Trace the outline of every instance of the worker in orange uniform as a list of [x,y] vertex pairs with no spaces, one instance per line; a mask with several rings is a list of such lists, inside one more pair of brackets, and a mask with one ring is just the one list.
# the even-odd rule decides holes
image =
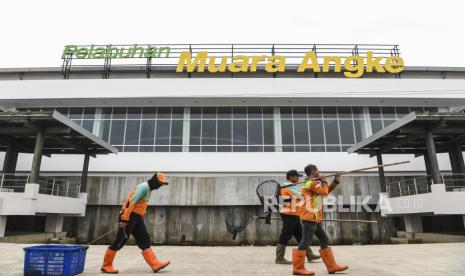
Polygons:
[[309,271],[304,267],[306,251],[311,241],[314,234],[317,236],[320,242],[320,255],[327,269],[330,274],[348,269],[347,265],[340,265],[336,263],[331,247],[328,247],[328,238],[321,225],[321,221],[323,217],[323,197],[328,195],[332,191],[333,191],[340,182],[340,174],[337,173],[332,183],[328,184],[324,175],[320,175],[318,168],[314,165],[309,165],[303,168],[309,180],[305,182],[301,190],[301,194],[305,203],[301,208],[300,212],[300,216],[303,228],[302,239],[298,245],[298,249],[294,249],[292,254],[293,270],[293,275],[314,275],[314,271]]
[[137,185],[130,193],[122,206],[119,218],[119,228],[115,239],[111,245],[106,251],[101,269],[102,273],[110,273],[114,274],[119,272],[113,266],[113,261],[117,251],[123,247],[129,238],[130,235],[133,235],[139,248],[142,250],[143,257],[154,272],[156,272],[164,268],[170,264],[170,261],[160,261],[156,256],[154,252],[150,247],[150,238],[143,220],[143,217],[146,211],[150,197],[151,191],[158,189],[163,186],[168,184],[166,177],[163,173],[157,172],[147,181]]
[[[293,263],[284,258],[286,247],[291,238],[294,237],[298,243],[302,238],[302,227],[299,214],[300,208],[299,204],[301,197],[300,192],[300,188],[296,186],[299,181],[299,177],[303,176],[295,170],[289,170],[286,174],[286,181],[283,182],[281,186],[280,193],[281,198],[284,203],[280,210],[280,214],[282,222],[282,228],[276,248],[276,255],[275,264],[291,264]],[[306,254],[308,262],[321,258],[313,253],[310,246],[309,246]]]

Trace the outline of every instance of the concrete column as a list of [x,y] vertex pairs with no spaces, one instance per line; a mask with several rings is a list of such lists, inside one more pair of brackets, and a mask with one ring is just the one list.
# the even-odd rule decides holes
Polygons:
[[37,133],[32,164],[31,171],[31,173],[29,181],[31,183],[38,183],[38,179],[40,170],[42,155],[42,151],[45,139],[42,130]]
[[455,174],[465,174],[465,165],[462,151],[460,145],[454,145],[449,148],[449,155],[452,171]]
[[411,215],[406,215],[404,216],[404,220],[405,224],[406,232],[411,233],[419,233],[423,232],[423,230],[421,216],[419,215],[409,214]]
[[[385,174],[384,169],[385,168],[381,167],[379,169],[378,167],[379,176],[381,191],[382,193],[386,192]],[[378,165],[383,165],[382,155],[380,151],[377,151],[376,153],[377,161]]]
[[5,173],[14,174],[15,172],[18,158],[19,150],[19,145],[15,142],[9,142],[8,145],[5,155],[3,167],[3,172]]
[[63,218],[65,218],[61,215],[55,214],[49,214],[51,215],[46,215],[45,230],[46,233],[53,233],[62,232],[63,226]]
[[81,181],[80,192],[86,193],[87,180],[88,176],[88,171],[90,155],[89,153],[86,153],[84,157],[83,169],[82,172]]
[[3,238],[5,236],[5,232],[6,226],[7,216],[0,216],[0,238]]
[[435,184],[437,183],[441,183],[442,181],[440,173],[439,166],[437,158],[436,148],[435,147],[433,135],[431,131],[428,131],[425,136],[425,141],[427,152],[427,158],[428,158],[432,176]]

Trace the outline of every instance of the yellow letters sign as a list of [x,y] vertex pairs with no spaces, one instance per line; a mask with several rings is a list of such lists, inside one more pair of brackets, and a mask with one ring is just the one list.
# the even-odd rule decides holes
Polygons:
[[[270,56],[262,55],[252,56],[238,55],[231,57],[225,56],[221,57],[213,56],[209,56],[207,51],[200,51],[194,58],[188,50],[181,52],[177,67],[176,72],[207,72],[211,73],[226,72],[236,73],[257,72],[257,67],[260,65],[264,67],[265,72],[272,73],[285,72],[286,68],[286,58],[281,55],[274,55]],[[338,56],[324,56],[321,65],[314,51],[307,51],[297,68],[297,72],[301,73],[306,72],[324,73],[329,72],[343,72],[344,76],[350,78],[359,78],[366,72],[370,73],[374,72],[381,73],[399,73],[403,71],[404,67],[404,62],[402,58],[398,56],[391,56],[387,57],[379,56],[374,57],[372,51],[368,51],[366,57],[362,56],[349,56],[345,58]]]

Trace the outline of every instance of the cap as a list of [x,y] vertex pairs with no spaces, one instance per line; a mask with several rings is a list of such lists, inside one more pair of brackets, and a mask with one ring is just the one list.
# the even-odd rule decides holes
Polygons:
[[166,175],[164,173],[158,172],[156,174],[158,180],[161,184],[165,184],[165,185],[169,184],[168,180],[166,179]]
[[291,176],[297,176],[302,177],[303,175],[298,173],[297,170],[289,170],[286,174],[286,178],[289,178]]

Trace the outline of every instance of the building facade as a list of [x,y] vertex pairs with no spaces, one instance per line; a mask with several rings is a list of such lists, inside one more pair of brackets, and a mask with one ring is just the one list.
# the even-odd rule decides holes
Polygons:
[[[231,209],[249,215],[260,215],[262,211],[254,188],[265,179],[283,180],[285,171],[292,169],[302,170],[309,163],[317,164],[324,173],[376,165],[376,158],[346,152],[349,147],[387,126],[411,112],[462,112],[465,106],[465,68],[431,67],[406,67],[401,74],[366,73],[362,78],[348,79],[338,72],[316,73],[297,73],[291,65],[283,72],[270,74],[259,68],[258,72],[238,73],[177,73],[172,66],[156,66],[147,71],[145,66],[113,65],[109,71],[102,73],[103,67],[79,66],[72,68],[64,80],[62,68],[21,68],[0,70],[0,105],[5,110],[56,110],[118,149],[120,153],[90,160],[87,187],[87,209],[84,217],[64,219],[64,229],[82,241],[88,241],[110,230],[117,219],[120,204],[133,186],[143,181],[154,171],[162,171],[168,174],[171,185],[153,194],[146,219],[154,242],[165,244],[271,244],[276,242],[280,226],[277,220],[266,226],[261,220],[254,221],[233,242],[227,234],[224,218]],[[403,227],[403,221],[392,217],[381,217],[381,212],[327,212],[327,216],[335,218],[380,220],[379,224],[325,222],[325,226],[333,243],[368,243],[386,241]],[[354,206],[353,196],[369,197],[368,205],[374,207],[378,202],[378,195],[382,190],[376,171],[343,176],[343,183],[334,193],[343,196],[341,204],[346,207]],[[42,174],[50,176],[65,176],[78,182],[82,164],[82,156],[52,156],[42,161]],[[386,183],[425,174],[424,160],[411,155],[384,156],[385,162],[409,160],[410,164],[386,169]],[[21,154],[15,171],[22,172],[30,170],[30,156]],[[441,155],[439,159],[441,170],[450,171],[449,157]],[[462,216],[449,218],[453,229],[463,227]]]

